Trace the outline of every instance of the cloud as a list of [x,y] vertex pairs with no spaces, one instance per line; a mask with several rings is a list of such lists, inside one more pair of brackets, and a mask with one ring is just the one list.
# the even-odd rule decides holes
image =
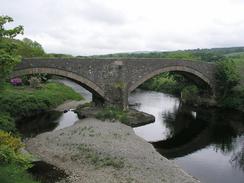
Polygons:
[[98,54],[130,51],[165,50],[172,50],[196,48],[235,46],[244,45],[244,37],[242,36],[244,31],[244,3],[240,0],[169,0],[154,0],[150,1],[146,0],[70,0],[44,0],[40,1],[34,0],[0,0],[0,10],[1,14],[6,14],[13,17],[15,21],[13,25],[24,24],[25,32],[24,37],[28,37],[37,41],[43,45],[44,49],[48,52],[64,53],[76,55],[83,55]]

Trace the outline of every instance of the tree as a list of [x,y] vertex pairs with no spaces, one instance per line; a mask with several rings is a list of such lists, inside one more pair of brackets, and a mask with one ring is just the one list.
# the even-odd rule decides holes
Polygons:
[[13,20],[11,17],[7,16],[0,16],[0,86],[2,86],[6,79],[8,77],[12,70],[15,65],[20,62],[21,58],[15,53],[17,47],[16,46],[12,40],[15,37],[19,34],[23,34],[23,26],[18,26],[14,28],[10,29],[5,29],[5,24],[8,23],[13,22]]
[[17,54],[22,56],[23,57],[27,58],[34,57],[41,57],[45,55],[44,49],[42,48],[41,44],[40,44],[37,42],[27,38],[25,38],[21,41],[18,41],[18,47],[16,51]]
[[217,92],[219,93],[220,99],[225,99],[232,91],[235,86],[237,86],[240,80],[240,76],[238,72],[237,73],[236,65],[234,62],[234,61],[226,59],[226,60],[218,62],[217,65],[216,79],[217,81]]

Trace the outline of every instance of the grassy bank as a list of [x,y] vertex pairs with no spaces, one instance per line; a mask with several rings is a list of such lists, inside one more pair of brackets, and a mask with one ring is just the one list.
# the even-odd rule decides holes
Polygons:
[[29,157],[23,156],[20,151],[24,144],[22,144],[20,138],[16,134],[18,133],[15,127],[15,120],[49,110],[61,104],[67,100],[80,100],[83,98],[81,96],[70,88],[62,84],[58,83],[48,83],[42,85],[37,89],[30,88],[29,86],[21,86],[15,87],[9,84],[5,84],[4,88],[0,92],[0,182],[9,183],[37,183],[32,178],[25,170],[31,166],[31,163]]
[[30,175],[26,173],[26,171],[17,167],[13,164],[11,165],[1,165],[0,168],[0,182],[3,183],[38,183],[38,182],[33,180],[33,179]]
[[34,89],[27,86],[15,87],[10,85],[6,85],[3,91],[0,92],[0,111],[3,112],[8,113],[15,119],[33,115],[34,114],[51,109],[62,103],[67,100],[81,100],[82,98],[78,93],[74,92],[71,88],[59,83],[49,83],[42,85],[41,89]]

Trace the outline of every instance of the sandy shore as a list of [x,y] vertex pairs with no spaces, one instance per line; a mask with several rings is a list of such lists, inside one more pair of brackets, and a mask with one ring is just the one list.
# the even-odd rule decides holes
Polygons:
[[41,159],[66,171],[69,177],[61,182],[82,183],[115,183],[119,182],[124,183],[157,183],[161,182],[174,183],[194,183],[199,181],[190,176],[186,173],[173,162],[168,160],[157,153],[153,146],[137,136],[135,134],[132,128],[118,122],[113,123],[109,122],[103,122],[93,118],[86,118],[88,119],[79,120],[75,125],[57,131],[44,133],[33,138],[27,141],[27,150],[37,156]]

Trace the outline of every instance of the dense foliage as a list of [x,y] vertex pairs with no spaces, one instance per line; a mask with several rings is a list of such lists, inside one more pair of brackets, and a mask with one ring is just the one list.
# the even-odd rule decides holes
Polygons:
[[236,64],[231,60],[223,60],[225,61],[218,62],[217,69],[216,77],[217,83],[217,88],[219,96],[222,99],[226,98],[229,94],[230,95],[233,90],[234,87],[238,85],[240,78],[238,71],[237,73]]
[[186,103],[190,104],[194,104],[198,101],[199,95],[199,89],[194,85],[190,85],[185,87],[184,87],[181,93],[181,99]]
[[0,112],[0,130],[2,130],[8,132],[14,132],[16,131],[14,119],[11,117],[9,113],[6,113]]
[[41,57],[45,56],[45,54],[44,50],[41,45],[37,42],[27,38],[24,38],[22,41],[18,40],[14,40],[14,41],[17,46],[16,54],[19,55],[20,55],[24,58],[37,57]]
[[182,76],[178,74],[174,74],[166,72],[167,73],[162,73],[148,80],[141,85],[140,88],[147,90],[151,90],[173,94],[180,96],[180,94],[182,90],[185,86],[189,85],[189,81]]
[[22,183],[26,183],[30,182],[31,183],[35,181],[32,181],[30,176],[26,173],[26,169],[30,168],[32,166],[30,156],[22,154],[20,149],[24,147],[24,145],[21,141],[21,139],[1,130],[0,131],[0,182],[8,183],[17,183],[15,182]]
[[20,138],[12,136],[9,132],[16,133],[15,125],[14,120],[21,117],[33,115],[41,111],[50,109],[62,103],[68,99],[75,99],[80,100],[81,98],[79,94],[74,92],[72,89],[62,84],[56,83],[47,83],[38,89],[34,89],[27,86],[19,86],[17,87],[5,84],[4,89],[0,93],[0,157],[0,182],[19,183],[34,183],[29,175],[27,174],[26,169],[31,166],[30,159],[29,157],[22,154],[19,150],[24,146],[20,139]]
[[15,164],[25,169],[30,167],[31,165],[29,158],[20,152],[21,148],[25,146],[24,145],[21,141],[20,138],[12,136],[11,134],[0,130],[0,163],[3,164]]
[[13,22],[13,19],[11,17],[7,16],[0,16],[0,87],[2,86],[8,76],[11,72],[14,66],[19,62],[20,62],[20,58],[15,52],[17,47],[16,46],[16,45],[11,42],[6,42],[7,39],[12,39],[19,34],[22,34],[23,32],[23,28],[22,26],[18,26],[12,29],[5,29],[5,24],[11,22]]

